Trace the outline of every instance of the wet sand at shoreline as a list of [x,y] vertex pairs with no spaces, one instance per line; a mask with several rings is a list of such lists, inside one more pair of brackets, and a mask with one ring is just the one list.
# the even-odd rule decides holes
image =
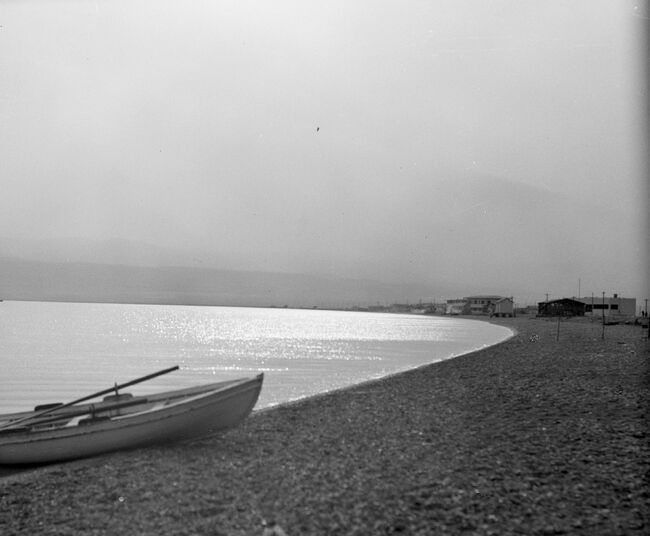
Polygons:
[[600,325],[584,319],[561,322],[559,342],[554,320],[518,318],[494,321],[519,331],[511,340],[480,351],[354,387],[256,413],[242,425],[225,433],[184,444],[124,452],[66,464],[59,464],[0,478],[0,534],[157,534],[262,535],[262,520],[275,520],[289,536],[300,534],[644,534],[650,527],[650,447],[647,420],[650,403],[649,348],[646,331],[637,326],[607,326],[603,341]]

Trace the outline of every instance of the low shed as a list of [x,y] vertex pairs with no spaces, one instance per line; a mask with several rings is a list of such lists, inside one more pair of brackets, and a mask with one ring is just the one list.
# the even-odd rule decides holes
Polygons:
[[493,310],[494,316],[500,317],[512,317],[514,313],[514,303],[512,298],[504,297],[494,303]]
[[584,316],[585,312],[585,305],[583,302],[568,298],[562,298],[538,303],[538,316]]

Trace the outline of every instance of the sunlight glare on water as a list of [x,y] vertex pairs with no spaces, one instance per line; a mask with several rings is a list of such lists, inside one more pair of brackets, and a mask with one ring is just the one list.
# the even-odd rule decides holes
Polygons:
[[265,372],[265,380],[258,408],[301,398],[461,354],[501,341],[512,333],[507,328],[469,320],[423,316],[335,311],[218,307],[24,302],[0,303],[0,356],[4,370],[0,379],[0,412],[28,409],[35,404],[70,400],[175,365],[180,365],[181,370],[132,387],[131,392],[141,394]]

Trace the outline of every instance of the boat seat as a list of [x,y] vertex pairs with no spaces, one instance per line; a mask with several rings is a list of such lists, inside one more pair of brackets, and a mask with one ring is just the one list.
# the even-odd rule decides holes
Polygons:
[[84,414],[72,418],[63,426],[67,427],[78,426],[80,421],[89,417],[89,414]]
[[133,398],[133,395],[130,393],[125,393],[121,394],[106,395],[103,399],[104,402],[117,402],[127,400]]
[[34,407],[34,411],[37,412],[48,410],[52,409],[56,407],[63,406],[64,404],[60,402],[56,402],[58,403],[49,403],[38,405]]

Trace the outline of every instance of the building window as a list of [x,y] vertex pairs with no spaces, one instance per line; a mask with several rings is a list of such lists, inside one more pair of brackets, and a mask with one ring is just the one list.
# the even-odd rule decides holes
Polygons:
[[593,307],[594,310],[605,310],[609,308],[608,304],[594,304]]
[[610,307],[612,310],[617,310],[619,309],[619,305],[617,304],[611,304]]

